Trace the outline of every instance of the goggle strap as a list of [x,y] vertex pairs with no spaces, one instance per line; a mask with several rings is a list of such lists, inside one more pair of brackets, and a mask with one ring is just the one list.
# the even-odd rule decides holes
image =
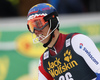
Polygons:
[[50,22],[50,27],[47,33],[47,35],[48,35],[51,28],[51,19]]
[[[43,18],[46,22],[47,21],[49,20],[56,17],[57,15],[58,17],[58,13],[57,12],[53,12],[49,14]],[[54,17],[53,16],[54,14]]]

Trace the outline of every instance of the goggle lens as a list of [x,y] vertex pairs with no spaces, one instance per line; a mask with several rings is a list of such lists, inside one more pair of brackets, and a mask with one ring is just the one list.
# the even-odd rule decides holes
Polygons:
[[38,20],[34,20],[34,25],[35,27],[40,29],[41,27],[42,29],[43,25],[40,19]]
[[44,21],[43,17],[40,18],[30,19],[27,24],[28,26],[29,31],[33,33],[34,33],[35,28],[37,30],[42,30],[44,26],[47,22]]

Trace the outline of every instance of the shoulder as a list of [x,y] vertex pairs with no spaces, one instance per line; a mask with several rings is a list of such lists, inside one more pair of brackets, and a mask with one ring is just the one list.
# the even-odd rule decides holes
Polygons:
[[73,35],[71,39],[71,43],[74,45],[79,44],[80,46],[80,43],[89,44],[89,43],[93,43],[92,39],[91,39],[87,36],[83,34],[73,34]]
[[74,34],[71,39],[71,43],[74,48],[76,47],[80,48],[80,45],[87,45],[91,43],[93,43],[93,41],[87,36],[83,34]]
[[43,62],[45,53],[45,51],[41,56],[39,60],[39,64],[38,67],[39,71],[43,74],[46,74],[47,73],[44,68],[43,66]]
[[48,54],[49,54],[48,49],[46,49],[44,53],[41,55],[40,59],[43,63],[43,58],[45,58],[45,55]]
[[84,52],[84,49],[87,48],[89,50],[96,49],[96,47],[93,41],[91,40],[93,39],[91,39],[87,36],[83,34],[75,34],[77,35],[73,35],[71,39],[72,48],[73,48],[75,52],[80,53]]
[[43,61],[44,57],[43,59],[44,54],[42,54],[39,61],[38,71],[40,71],[38,73],[39,77],[38,75],[38,80],[53,80],[53,79],[50,74],[46,72],[43,66]]
[[91,39],[89,37],[83,34],[79,33],[74,33],[72,37],[72,39],[75,38],[86,38]]
[[43,66],[43,54],[42,54],[39,61],[38,72],[39,70],[38,75],[39,80],[41,80],[42,77],[43,79],[46,80],[46,74],[48,74],[45,70]]
[[99,65],[100,59],[100,53],[95,44],[92,40],[92,38],[91,40],[88,36],[81,34],[76,34],[78,35],[74,35],[71,40],[72,47],[75,52],[82,57],[83,57],[83,58],[89,66],[90,68],[91,66],[91,69],[95,72],[97,72],[97,70],[100,74],[100,63]]

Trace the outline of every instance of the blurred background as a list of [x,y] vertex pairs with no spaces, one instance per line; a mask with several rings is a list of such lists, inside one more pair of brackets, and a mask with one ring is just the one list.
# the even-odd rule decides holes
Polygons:
[[38,80],[37,75],[38,77],[38,65],[39,59],[41,55],[45,50],[45,48],[43,48],[41,43],[37,44],[38,45],[33,44],[32,40],[31,33],[29,33],[26,25],[27,21],[27,14],[29,9],[34,5],[38,3],[49,3],[53,5],[57,10],[59,15],[60,23],[60,32],[65,33],[77,32],[82,33],[90,37],[94,42],[99,50],[100,52],[100,0],[0,0],[0,80]]

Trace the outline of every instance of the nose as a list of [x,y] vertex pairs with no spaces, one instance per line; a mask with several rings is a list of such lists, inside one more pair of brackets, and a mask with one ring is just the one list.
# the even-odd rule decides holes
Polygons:
[[40,31],[35,29],[34,32],[36,34],[40,34],[41,33],[41,29]]
[[34,33],[37,34],[38,34],[38,30],[34,30]]
[[34,32],[36,33],[40,32],[39,31],[35,29]]

